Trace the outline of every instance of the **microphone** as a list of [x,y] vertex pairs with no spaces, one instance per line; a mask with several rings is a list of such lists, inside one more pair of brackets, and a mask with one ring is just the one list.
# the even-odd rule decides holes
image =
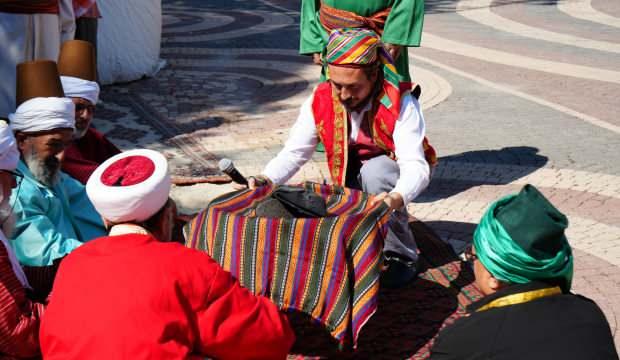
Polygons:
[[219,161],[219,169],[231,178],[233,182],[243,185],[248,185],[248,181],[235,167],[232,161],[228,158],[224,158]]

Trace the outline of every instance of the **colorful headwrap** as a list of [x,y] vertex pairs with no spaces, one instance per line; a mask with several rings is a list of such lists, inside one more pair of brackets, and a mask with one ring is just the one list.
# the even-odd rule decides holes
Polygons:
[[[330,34],[324,55],[325,63],[337,66],[365,66],[373,64],[378,60],[382,65],[382,69],[384,81],[383,92],[380,101],[387,108],[396,113],[400,110],[400,95],[399,84],[403,78],[397,72],[392,58],[383,46],[378,35],[372,30],[356,28],[334,29]],[[328,78],[330,74],[326,71]]]
[[568,225],[568,219],[560,212],[533,186],[527,184],[519,194],[506,196],[492,204],[482,218],[474,234],[473,240],[477,256],[486,269],[497,279],[504,282],[521,284],[537,280],[558,283],[564,292],[570,291],[573,275],[573,259],[572,252],[564,233]]

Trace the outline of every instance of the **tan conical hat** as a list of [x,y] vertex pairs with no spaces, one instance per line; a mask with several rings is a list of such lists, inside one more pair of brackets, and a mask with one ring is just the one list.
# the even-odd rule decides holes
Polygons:
[[40,60],[36,61],[23,62],[17,65],[16,90],[16,108],[24,102],[33,98],[40,97],[64,97],[64,93],[60,79],[56,63],[50,60]]
[[58,60],[58,67],[60,75],[76,77],[85,80],[92,81],[96,81],[97,75],[95,50],[91,43],[81,40],[71,40],[63,43]]

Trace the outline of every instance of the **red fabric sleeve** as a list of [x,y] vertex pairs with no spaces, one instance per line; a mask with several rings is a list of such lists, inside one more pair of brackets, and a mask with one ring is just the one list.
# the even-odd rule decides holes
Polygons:
[[25,291],[21,284],[14,273],[4,247],[0,242],[0,355],[3,354],[21,358],[32,357],[39,354],[39,338],[38,334],[39,330],[41,316],[44,310],[44,305],[30,302],[26,297]]
[[[285,359],[294,341],[294,335],[287,318],[270,300],[262,296],[257,297],[244,288],[216,263],[211,258],[205,257],[207,261],[203,267],[205,284],[210,286],[205,290],[209,293],[203,294],[201,308],[197,310],[197,318],[200,341],[199,348],[202,354],[219,359]],[[210,282],[205,280],[210,277]]]

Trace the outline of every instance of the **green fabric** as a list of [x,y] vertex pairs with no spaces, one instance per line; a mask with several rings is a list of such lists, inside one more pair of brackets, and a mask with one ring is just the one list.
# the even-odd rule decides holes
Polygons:
[[527,184],[516,197],[497,212],[496,217],[511,238],[533,257],[539,259],[544,259],[554,255],[561,250],[566,241],[564,232],[568,225],[567,217],[559,211],[534,187]]
[[[325,5],[352,12],[366,17],[392,6],[390,14],[387,19],[382,39],[383,42],[410,47],[420,46],[424,17],[424,0],[324,0]],[[322,26],[319,19],[320,0],[302,0],[300,29],[301,33],[300,40],[300,54],[321,53],[326,45],[329,35]],[[407,53],[404,51],[395,61],[396,70],[403,76],[403,81],[410,82],[408,56],[402,56]],[[321,81],[325,80],[323,75]]]
[[[522,217],[535,207],[545,205],[536,197],[531,196],[533,186],[529,189],[524,189],[517,195],[509,195],[493,203],[485,213],[475,231],[473,240],[477,256],[486,269],[497,279],[504,282],[521,284],[537,280],[558,283],[564,292],[568,292],[571,287],[573,272],[573,258],[571,249],[563,233],[554,233],[554,237],[547,236],[549,232],[527,228],[513,228],[509,226],[513,235],[517,231],[523,232],[517,236],[518,242],[510,235],[502,223],[498,219],[506,220],[508,216],[513,216],[518,213]],[[547,221],[541,219],[526,225],[544,228],[557,226],[547,217]],[[553,243],[552,246],[542,245],[545,243]],[[536,212],[531,215],[540,216]]]

